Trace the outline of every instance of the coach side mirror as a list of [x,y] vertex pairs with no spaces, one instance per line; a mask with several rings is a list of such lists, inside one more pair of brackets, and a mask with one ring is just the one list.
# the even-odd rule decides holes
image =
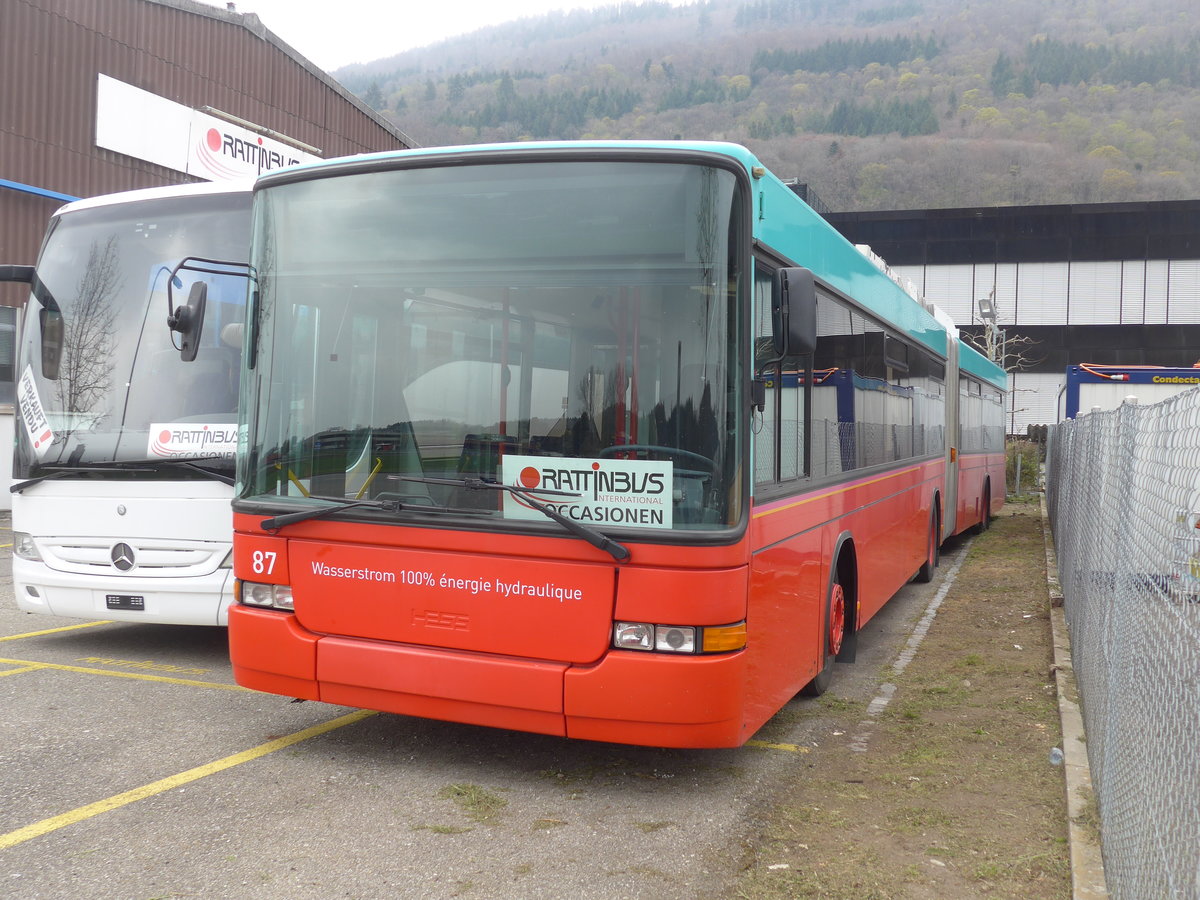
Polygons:
[[199,347],[206,307],[207,291],[207,283],[200,281],[192,283],[187,303],[172,309],[169,313],[167,323],[170,330],[180,334],[180,359],[185,362],[195,361]]
[[772,321],[774,350],[778,356],[801,356],[814,352],[816,341],[816,297],[815,280],[812,272],[805,268],[791,267],[779,269],[775,275],[772,294]]
[[64,339],[64,320],[60,310],[43,308],[38,311],[41,340],[41,371],[44,378],[54,381],[58,379]]

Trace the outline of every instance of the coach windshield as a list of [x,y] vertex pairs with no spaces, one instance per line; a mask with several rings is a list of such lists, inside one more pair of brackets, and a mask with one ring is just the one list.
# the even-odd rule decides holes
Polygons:
[[[18,478],[34,479],[86,471],[89,477],[160,477],[204,477],[205,471],[232,478],[236,431],[241,322],[245,312],[246,282],[244,262],[249,242],[249,191],[105,204],[60,214],[49,233],[37,264],[37,278],[24,315],[17,377],[22,426],[17,428],[14,472]],[[166,325],[169,286],[177,303],[197,280],[208,284],[202,354],[195,363],[184,363]],[[179,267],[189,257],[235,261],[205,267],[204,271]]]

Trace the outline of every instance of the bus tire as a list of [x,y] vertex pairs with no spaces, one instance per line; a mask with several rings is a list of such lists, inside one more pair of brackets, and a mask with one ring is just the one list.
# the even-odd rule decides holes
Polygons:
[[799,691],[803,696],[814,697],[823,695],[832,683],[835,660],[846,638],[847,608],[848,602],[840,571],[840,558],[832,570],[829,588],[827,594],[826,610],[822,638],[825,652],[823,666],[816,676]]
[[990,490],[990,481],[985,483],[982,497],[981,520],[969,529],[969,533],[973,535],[979,535],[990,529],[991,519]]
[[926,558],[913,579],[918,583],[928,583],[932,581],[936,570],[940,562],[940,536],[936,509],[931,515],[931,520]]

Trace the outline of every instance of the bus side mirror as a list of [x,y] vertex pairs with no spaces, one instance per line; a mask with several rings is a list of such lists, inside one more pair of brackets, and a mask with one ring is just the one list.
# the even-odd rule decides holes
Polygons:
[[54,381],[58,379],[64,339],[64,320],[60,310],[43,308],[38,311],[41,339],[41,371],[44,378]]
[[779,356],[799,356],[814,353],[816,342],[816,297],[815,280],[812,272],[805,268],[793,267],[779,269],[775,275],[772,296],[772,322],[774,351]]
[[180,359],[185,362],[195,361],[199,347],[206,307],[207,291],[207,283],[197,280],[190,288],[188,302],[169,313],[167,323],[170,330],[180,334]]

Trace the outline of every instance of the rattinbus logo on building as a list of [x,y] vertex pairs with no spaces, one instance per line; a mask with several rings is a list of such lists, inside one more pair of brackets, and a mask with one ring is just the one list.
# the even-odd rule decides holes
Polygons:
[[244,176],[249,169],[258,174],[301,162],[300,157],[284,145],[274,142],[269,143],[261,136],[246,135],[240,136],[228,129],[209,127],[199,142],[195,154],[196,158],[208,171],[210,175],[220,178],[233,178]]
[[204,111],[187,107],[99,72],[97,76],[95,145],[198,177],[215,181],[252,178],[269,171],[298,163],[314,161],[320,157],[301,149],[299,141],[248,121],[245,127]]
[[[611,459],[574,459],[512,455],[503,457],[502,478],[505,484],[525,489],[537,503],[552,507],[563,516],[588,524],[664,528],[672,528],[672,463],[668,461],[650,461]],[[508,518],[540,519],[545,517],[521,494],[506,492],[503,511]]]

